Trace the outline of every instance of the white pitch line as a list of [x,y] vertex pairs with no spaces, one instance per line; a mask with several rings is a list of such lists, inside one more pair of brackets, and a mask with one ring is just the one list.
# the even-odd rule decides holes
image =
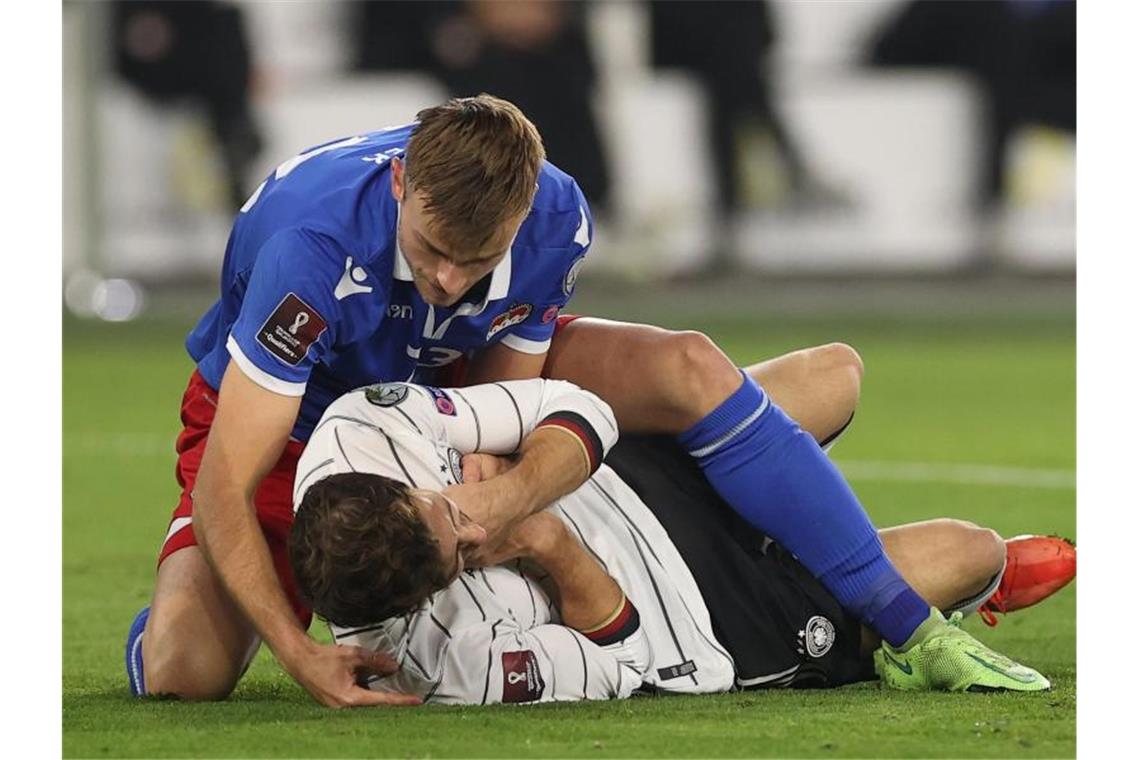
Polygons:
[[1076,477],[1074,471],[1054,469],[1014,467],[974,464],[960,464],[916,462],[852,460],[837,460],[836,463],[846,476],[854,480],[947,483],[969,485],[992,485],[1060,489],[1075,489]]
[[[964,485],[1025,487],[1055,489],[1073,489],[1077,486],[1075,472],[1068,470],[999,466],[978,464],[960,464],[920,462],[855,460],[836,460],[836,464],[849,479],[862,481],[947,483]],[[67,434],[64,440],[65,457],[175,458],[174,434],[127,432],[119,433],[88,432]]]

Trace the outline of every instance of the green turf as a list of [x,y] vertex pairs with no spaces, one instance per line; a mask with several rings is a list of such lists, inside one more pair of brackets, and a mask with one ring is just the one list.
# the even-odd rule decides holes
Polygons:
[[[156,552],[177,495],[172,473],[178,404],[191,365],[180,348],[185,322],[100,325],[66,322],[64,348],[64,606],[63,749],[66,756],[652,756],[1073,756],[1075,752],[1075,586],[988,631],[975,619],[968,626],[997,648],[1041,670],[1054,680],[1053,692],[1031,695],[946,695],[885,693],[869,685],[824,692],[778,692],[630,700],[619,703],[331,712],[314,705],[262,652],[230,702],[198,705],[129,699],[122,664],[122,641],[133,614],[148,600]],[[742,364],[803,345],[841,339],[858,346],[868,366],[857,422],[833,454],[837,461],[964,463],[1070,471],[1074,468],[1075,350],[1071,313],[1048,317],[988,319],[761,319],[700,323]],[[852,481],[877,523],[888,524],[943,515],[969,518],[1004,532],[1075,532],[1075,494],[1071,488],[951,483],[863,478]]]

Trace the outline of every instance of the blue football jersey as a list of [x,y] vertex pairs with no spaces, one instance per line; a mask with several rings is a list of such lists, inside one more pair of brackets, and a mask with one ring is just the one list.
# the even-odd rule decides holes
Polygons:
[[420,298],[396,239],[398,205],[391,193],[390,158],[402,155],[415,124],[334,141],[311,149],[281,164],[254,192],[238,214],[225,250],[220,297],[190,333],[185,346],[207,382],[216,389],[231,358],[256,383],[277,393],[304,397],[292,436],[304,442],[327,406],[344,392],[375,382],[423,380],[437,368],[498,341],[516,350],[535,354],[547,351],[558,313],[570,297],[594,229],[587,204],[574,179],[547,162],[541,170],[534,204],[503,261],[451,308],[430,306]]

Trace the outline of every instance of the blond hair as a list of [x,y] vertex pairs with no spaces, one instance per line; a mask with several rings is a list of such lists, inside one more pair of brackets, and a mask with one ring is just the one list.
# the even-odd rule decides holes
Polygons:
[[447,243],[468,250],[480,251],[506,222],[524,215],[530,207],[545,154],[541,138],[533,123],[511,102],[486,94],[475,97],[454,98],[441,105],[420,111],[417,115],[418,122],[406,148],[406,180],[409,190],[422,193],[433,224]]

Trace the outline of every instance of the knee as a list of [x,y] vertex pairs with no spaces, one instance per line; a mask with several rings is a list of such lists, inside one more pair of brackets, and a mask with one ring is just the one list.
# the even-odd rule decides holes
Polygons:
[[864,363],[862,357],[855,348],[845,343],[835,342],[822,347],[831,364],[840,368],[852,374],[859,383],[862,379],[864,372]]
[[167,695],[190,701],[214,701],[226,699],[235,688],[242,671],[241,664],[231,662],[218,648],[203,646],[204,642],[190,642],[179,636],[165,635],[161,627],[148,625],[143,641],[143,665],[146,690],[149,695]]
[[864,373],[864,362],[856,349],[846,343],[834,342],[811,349],[812,362],[816,370],[836,375],[842,385],[847,385],[857,399]]
[[664,365],[655,376],[664,378],[667,399],[676,410],[692,417],[694,422],[709,413],[739,388],[742,381],[739,369],[708,336],[696,331],[684,331],[669,334],[665,339],[661,354]]
[[992,529],[974,526],[973,539],[980,564],[983,569],[987,580],[1004,569],[1006,561],[1006,546],[1004,540],[997,532]]
[[992,529],[981,527],[971,522],[962,520],[947,520],[952,523],[958,536],[956,553],[963,562],[962,572],[985,583],[1004,568],[1006,557],[1006,546],[1001,536]]

